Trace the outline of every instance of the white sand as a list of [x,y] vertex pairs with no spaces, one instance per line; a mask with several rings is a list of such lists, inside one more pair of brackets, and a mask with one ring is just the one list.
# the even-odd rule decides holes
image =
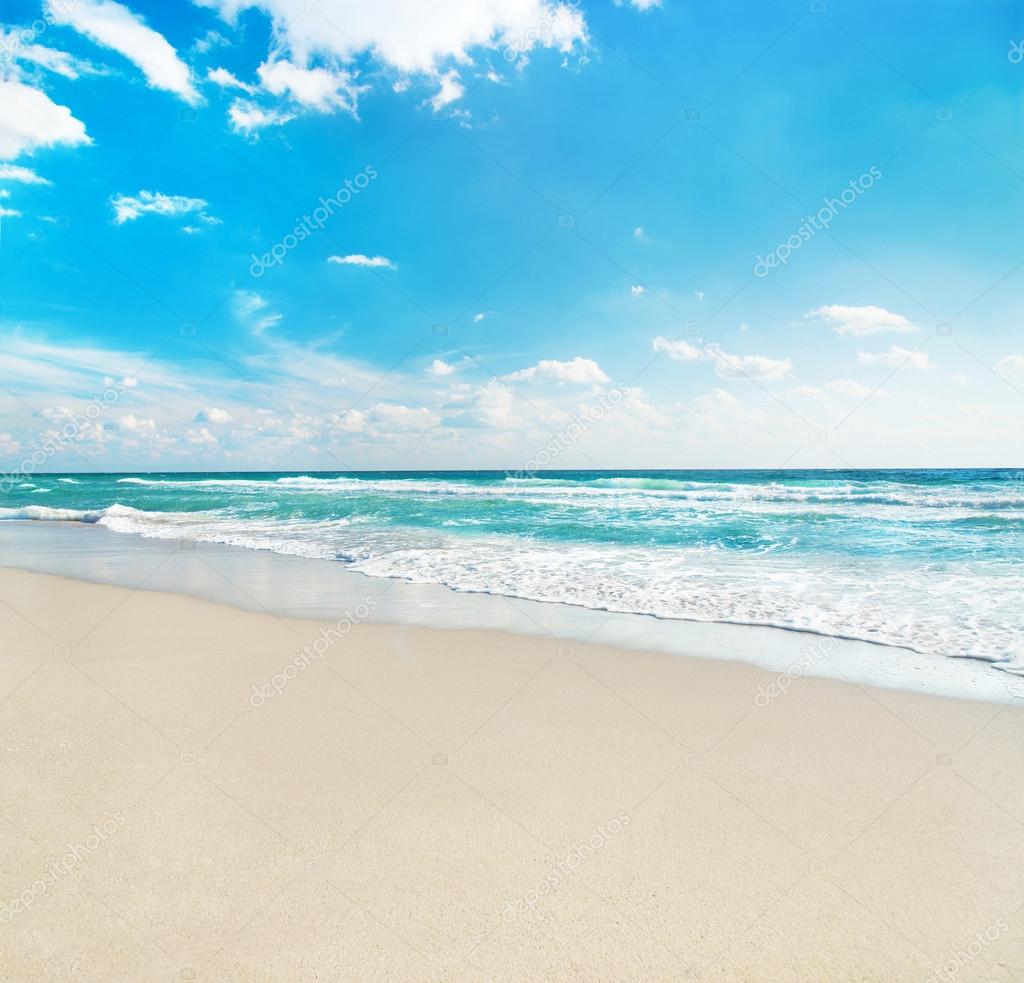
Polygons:
[[1021,981],[1024,970],[1024,708],[911,695],[804,677],[763,708],[754,695],[775,676],[749,666],[484,632],[358,625],[263,701],[251,697],[331,625],[246,612],[194,599],[2,569],[0,586],[0,979],[14,981],[551,981]]

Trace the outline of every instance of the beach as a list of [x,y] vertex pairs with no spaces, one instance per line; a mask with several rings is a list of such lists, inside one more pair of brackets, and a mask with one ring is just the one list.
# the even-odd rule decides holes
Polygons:
[[[1019,782],[1024,710],[1019,699],[955,699],[663,652],[645,652],[558,636],[376,623],[373,609],[349,608],[340,620],[299,618],[136,585],[101,584],[9,568],[0,570],[3,664],[0,668],[0,802],[5,854],[0,901],[0,975],[8,980],[649,980],[1014,981],[1024,976],[1024,783]],[[193,549],[159,553],[163,577],[203,562]]]

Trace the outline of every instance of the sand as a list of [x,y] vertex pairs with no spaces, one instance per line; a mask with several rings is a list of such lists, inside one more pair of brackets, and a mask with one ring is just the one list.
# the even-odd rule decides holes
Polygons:
[[785,681],[751,666],[489,632],[304,621],[244,611],[185,596],[99,585],[6,569],[0,573],[0,976],[9,981],[558,981],[1019,981],[1024,978],[1024,711],[1019,704],[942,699],[807,677]]

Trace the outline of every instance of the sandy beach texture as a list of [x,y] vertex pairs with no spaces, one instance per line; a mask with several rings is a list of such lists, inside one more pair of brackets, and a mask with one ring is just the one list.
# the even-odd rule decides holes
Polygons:
[[777,676],[749,666],[484,632],[320,623],[247,612],[191,598],[2,569],[0,586],[0,979],[12,981],[533,981],[924,981],[1007,983],[1024,979],[1024,713],[1019,705],[946,700],[804,677],[764,695]]

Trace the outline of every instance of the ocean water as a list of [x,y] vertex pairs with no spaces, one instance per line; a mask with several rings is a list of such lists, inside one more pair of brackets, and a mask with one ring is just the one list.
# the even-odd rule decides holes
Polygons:
[[1012,470],[829,471],[575,471],[516,476],[500,472],[242,473],[33,475],[0,492],[0,519],[60,520],[101,524],[115,532],[158,538],[218,543],[336,561],[365,575],[662,618],[775,626],[901,646],[925,654],[982,659],[1008,671],[1024,674],[1024,473]]

